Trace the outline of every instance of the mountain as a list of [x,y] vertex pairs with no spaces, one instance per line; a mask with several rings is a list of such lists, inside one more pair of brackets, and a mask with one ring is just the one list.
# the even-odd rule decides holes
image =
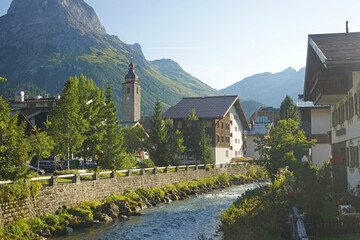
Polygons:
[[[0,75],[8,79],[7,83],[1,83],[0,94],[6,97],[12,97],[16,91],[25,91],[26,94],[33,95],[49,93],[54,94],[61,93],[65,81],[71,76],[83,74],[93,79],[98,86],[105,86],[109,80],[113,88],[114,97],[121,114],[121,85],[128,70],[128,65],[132,56],[142,89],[142,114],[147,115],[152,112],[156,98],[159,97],[164,103],[166,107],[176,104],[182,97],[216,95],[221,94],[185,72],[179,67],[177,76],[166,71],[161,65],[146,60],[139,44],[130,45],[123,42],[116,36],[108,35],[92,7],[87,4],[82,0],[13,0],[7,14],[0,18]],[[169,64],[166,60],[163,64]]]
[[278,73],[273,74],[268,72],[253,75],[253,76],[245,78],[242,80],[226,88],[219,90],[228,94],[237,94],[242,98],[249,99],[253,99],[263,103],[267,106],[279,107],[286,95],[289,95],[295,103],[298,98],[298,94],[301,94],[303,91],[303,84],[305,76],[305,68],[302,68],[298,71],[291,68],[288,68],[283,71]]
[[163,75],[175,81],[179,84],[188,88],[195,89],[196,89],[198,94],[202,96],[211,93],[209,94],[215,95],[219,95],[218,91],[214,89],[210,90],[209,89],[208,85],[207,85],[203,83],[199,80],[183,70],[179,65],[179,64],[174,61],[170,59],[162,59],[158,60],[150,61],[150,63],[153,67],[156,70]]

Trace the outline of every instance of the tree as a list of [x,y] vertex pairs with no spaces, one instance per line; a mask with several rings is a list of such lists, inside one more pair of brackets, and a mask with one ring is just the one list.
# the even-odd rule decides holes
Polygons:
[[297,122],[300,122],[299,115],[297,106],[293,103],[293,101],[289,95],[286,95],[285,99],[282,102],[280,108],[280,119],[283,120],[292,119]]
[[[110,84],[108,83],[106,94],[106,107],[104,111],[104,115],[105,119],[103,124],[104,130],[103,140],[101,143],[101,151],[99,155],[99,165],[106,169],[118,169],[128,167],[128,164],[123,164],[126,162],[130,162],[132,157],[127,154],[125,149],[123,140],[123,136],[121,131],[121,127],[117,118],[117,110],[116,105],[113,100],[112,90]],[[132,160],[135,161],[135,159]]]
[[137,154],[141,151],[142,151],[145,146],[144,145],[144,140],[146,136],[146,132],[142,126],[136,125],[138,126],[131,127],[127,126],[123,128],[122,129],[122,133],[124,137],[124,147],[126,148],[126,152],[133,154]]
[[151,158],[154,162],[156,166],[168,166],[170,162],[169,155],[169,146],[168,127],[165,123],[164,119],[162,116],[162,105],[161,101],[157,98],[155,105],[154,115],[151,120],[151,127],[149,135],[148,146],[148,150]]
[[50,113],[50,117],[51,123],[48,124],[50,134],[55,142],[55,153],[65,157],[66,155],[68,162],[68,169],[70,169],[70,155],[74,153],[80,149],[85,138],[83,134],[85,129],[87,125],[86,121],[84,121],[80,111],[80,106],[78,94],[79,92],[78,86],[79,82],[77,76],[73,77],[70,77],[65,84],[64,89],[61,96],[61,99],[58,105],[54,107]]
[[300,123],[290,118],[286,120],[279,120],[277,124],[270,132],[270,137],[267,144],[270,148],[270,161],[268,167],[269,173],[273,175],[277,172],[279,168],[284,168],[285,166],[289,166],[291,171],[295,171],[297,167],[301,164],[301,158],[308,153],[308,149],[316,142],[313,140],[308,142],[304,133],[300,128]]
[[186,148],[185,153],[190,157],[196,158],[196,152],[198,152],[197,148],[198,148],[199,137],[201,132],[199,126],[200,124],[199,119],[196,115],[195,109],[191,109],[191,110],[187,119],[185,119],[184,140],[184,144]]
[[17,118],[10,115],[10,108],[7,102],[0,97],[0,179],[7,180],[15,180],[25,176],[25,163],[31,158],[28,154],[29,150],[29,142],[25,135],[25,129],[24,125],[17,126]]
[[90,158],[94,158],[100,153],[101,149],[101,144],[105,132],[103,123],[104,121],[105,103],[104,88],[100,89],[94,85],[93,80],[81,75],[80,78],[79,91],[80,113],[83,117],[83,119],[86,123],[84,130],[84,136],[85,138],[81,148],[81,155],[84,159],[84,168],[86,168],[86,159]]
[[184,141],[182,134],[179,130],[176,130],[172,129],[172,133],[170,139],[170,148],[169,155],[170,163],[173,165],[180,165],[179,156],[180,156],[184,153],[185,149],[185,146],[183,145]]
[[269,150],[270,150],[267,144],[268,140],[266,137],[266,135],[261,134],[257,134],[254,140],[253,140],[255,144],[255,152],[256,150],[259,154],[259,159],[262,160],[269,160]]
[[196,115],[195,108],[190,111],[188,118],[185,121],[186,126],[184,132],[184,144],[186,147],[186,151],[187,155],[196,159],[196,163],[197,165],[199,160],[203,163],[209,163],[213,162],[211,147],[211,142],[209,137],[206,131],[206,126],[199,119]]
[[195,153],[195,155],[196,159],[205,164],[209,164],[214,162],[213,159],[213,152],[211,149],[211,143],[210,139],[206,133],[206,126],[203,124],[201,124],[201,128],[199,140],[197,150]]
[[54,142],[48,134],[44,131],[40,131],[35,127],[32,131],[32,132],[30,136],[31,143],[30,141],[32,154],[37,157],[37,173],[39,173],[39,161],[50,156],[51,154],[51,150],[53,150],[54,146]]
[[0,76],[0,82],[4,82],[8,80],[7,79]]

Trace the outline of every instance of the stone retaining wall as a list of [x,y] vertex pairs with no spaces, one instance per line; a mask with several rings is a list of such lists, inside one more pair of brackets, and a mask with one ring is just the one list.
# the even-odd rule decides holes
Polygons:
[[64,205],[75,206],[84,200],[102,200],[107,196],[114,194],[122,194],[126,189],[135,190],[141,187],[147,188],[150,187],[162,187],[184,181],[204,178],[212,176],[216,176],[222,173],[231,174],[244,174],[247,169],[243,166],[237,166],[235,165],[208,170],[204,169],[190,170],[162,173],[146,173],[143,175],[138,175],[122,177],[102,178],[95,178],[95,180],[80,180],[78,175],[73,183],[54,183],[53,186],[44,186],[39,191],[38,197],[34,199],[30,198],[22,201],[0,204],[0,226],[6,225],[20,218],[29,218],[38,216],[47,213],[54,214],[59,207]]

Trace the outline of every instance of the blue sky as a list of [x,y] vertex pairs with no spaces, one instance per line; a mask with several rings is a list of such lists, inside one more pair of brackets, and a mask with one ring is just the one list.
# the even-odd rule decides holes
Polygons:
[[[93,7],[109,34],[116,35],[124,42],[131,44],[136,42],[140,44],[147,59],[151,60],[163,58],[170,58],[177,62],[188,72],[216,89],[221,89],[254,74],[264,72],[279,72],[291,66],[297,70],[305,65],[306,59],[307,38],[308,34],[345,32],[345,20],[349,21],[350,32],[360,31],[360,0],[303,0],[299,1],[279,0],[136,0],[84,0]],[[0,0],[0,15],[4,15],[10,5],[11,0]]]

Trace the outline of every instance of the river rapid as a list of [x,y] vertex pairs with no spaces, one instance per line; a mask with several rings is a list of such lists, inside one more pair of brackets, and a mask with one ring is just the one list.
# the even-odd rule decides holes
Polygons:
[[141,210],[142,216],[131,217],[127,220],[108,223],[100,223],[89,228],[81,229],[75,229],[73,233],[63,236],[51,239],[78,240],[88,240],[92,239],[111,240],[138,240],[142,239],[157,240],[186,240],[190,239],[201,240],[219,240],[223,238],[222,234],[219,230],[220,220],[218,213],[227,208],[242,194],[247,190],[255,188],[261,185],[256,183],[230,187],[220,191],[220,190],[190,198],[183,201],[176,201],[169,204],[161,204],[156,207]]

